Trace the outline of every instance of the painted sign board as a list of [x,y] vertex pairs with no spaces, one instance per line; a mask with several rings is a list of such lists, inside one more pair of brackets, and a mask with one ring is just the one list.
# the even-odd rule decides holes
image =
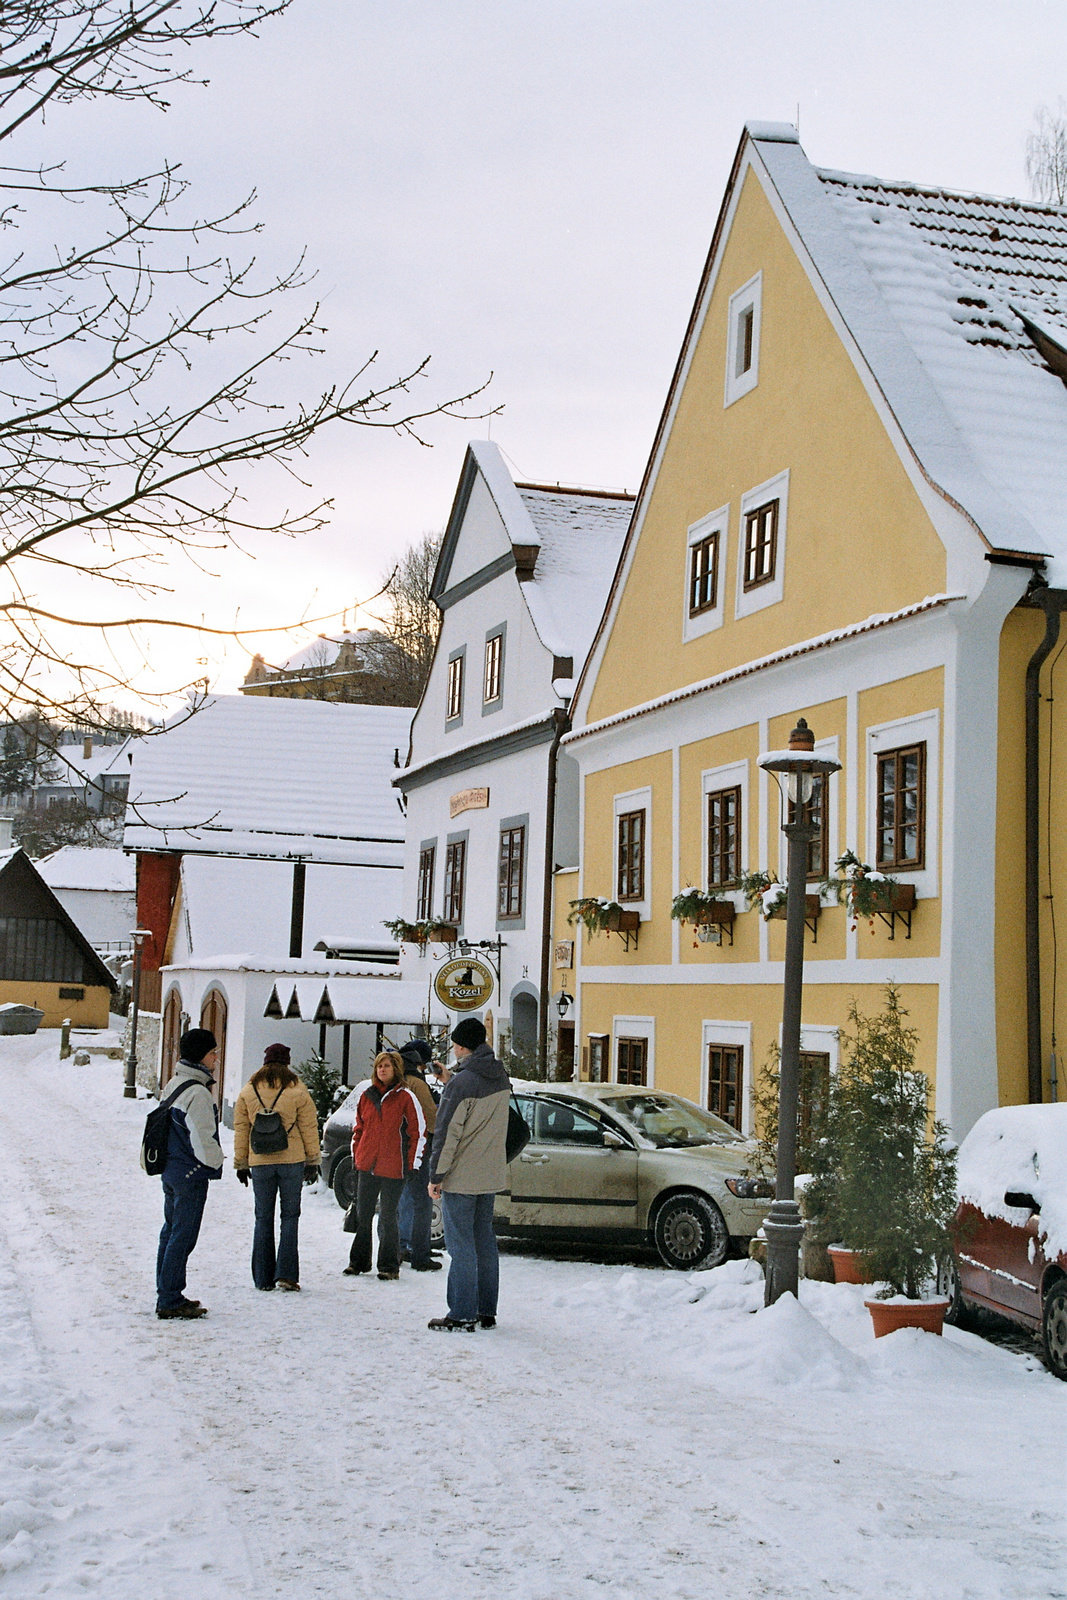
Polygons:
[[557,970],[574,968],[574,940],[565,940],[556,942],[554,948],[554,965]]
[[462,956],[445,962],[437,972],[434,982],[434,990],[437,997],[446,1008],[455,1011],[471,1011],[485,1005],[493,994],[495,979],[489,967],[477,959]]
[[451,796],[449,804],[450,818],[454,818],[467,811],[475,809],[487,809],[489,804],[489,787],[473,787],[459,791]]

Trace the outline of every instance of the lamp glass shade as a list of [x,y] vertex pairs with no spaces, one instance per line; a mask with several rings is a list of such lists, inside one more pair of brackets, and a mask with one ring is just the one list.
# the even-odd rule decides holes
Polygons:
[[790,801],[795,805],[803,806],[808,804],[811,799],[814,785],[813,774],[809,772],[793,770],[787,775],[787,790]]

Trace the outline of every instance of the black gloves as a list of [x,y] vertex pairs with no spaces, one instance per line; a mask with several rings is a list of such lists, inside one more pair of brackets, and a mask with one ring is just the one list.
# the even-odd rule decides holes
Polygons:
[[250,1172],[249,1168],[235,1168],[235,1175],[240,1183],[245,1186],[249,1184]]
[[309,1186],[314,1184],[318,1179],[320,1175],[320,1166],[312,1164],[305,1164],[304,1169],[304,1184]]

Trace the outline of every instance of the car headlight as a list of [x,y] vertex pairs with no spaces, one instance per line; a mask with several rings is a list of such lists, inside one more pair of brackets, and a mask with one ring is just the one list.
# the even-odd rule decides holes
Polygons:
[[754,1178],[730,1178],[725,1180],[726,1186],[731,1193],[740,1198],[750,1199],[757,1198],[774,1198],[774,1185],[767,1180]]

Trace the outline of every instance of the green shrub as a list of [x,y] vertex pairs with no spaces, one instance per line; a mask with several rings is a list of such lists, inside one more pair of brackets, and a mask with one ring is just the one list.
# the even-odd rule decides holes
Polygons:
[[316,1108],[320,1138],[325,1121],[346,1097],[348,1090],[341,1080],[340,1073],[319,1055],[315,1054],[294,1068],[306,1085]]

